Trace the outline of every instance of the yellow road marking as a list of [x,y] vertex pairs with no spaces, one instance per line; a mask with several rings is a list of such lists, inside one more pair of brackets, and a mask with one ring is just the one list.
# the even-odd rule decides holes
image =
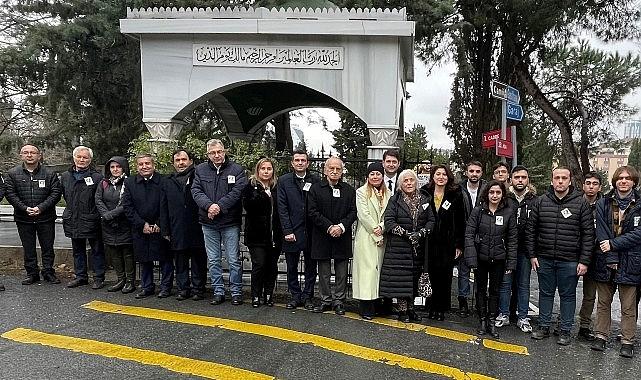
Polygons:
[[274,379],[274,377],[263,374],[216,363],[181,357],[156,351],[147,350],[92,340],[53,334],[22,328],[17,328],[0,335],[4,338],[22,343],[37,344],[93,355],[130,361],[161,367],[173,372],[198,376],[211,379],[234,380],[254,379],[259,380]]
[[483,339],[483,345],[487,348],[505,352],[507,352],[524,355],[529,355],[527,347],[493,340]]
[[82,306],[95,311],[125,315],[209,327],[213,327],[261,336],[299,344],[308,344],[331,351],[362,359],[385,364],[444,376],[455,379],[463,379],[486,380],[494,378],[480,374],[465,372],[457,368],[367,347],[313,334],[291,330],[279,327],[208,316],[184,313],[155,309],[114,304],[100,301],[92,301]]

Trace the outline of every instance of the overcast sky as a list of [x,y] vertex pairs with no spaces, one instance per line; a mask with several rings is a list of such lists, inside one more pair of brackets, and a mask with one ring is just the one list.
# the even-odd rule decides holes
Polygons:
[[[419,60],[415,58],[415,82],[407,85],[410,96],[406,104],[405,119],[406,130],[410,128],[415,124],[421,124],[426,126],[429,142],[436,148],[453,148],[453,143],[443,127],[443,123],[447,117],[453,73],[456,68],[454,63],[450,62],[434,68],[428,77],[426,66]],[[301,129],[304,133],[308,148],[316,153],[323,144],[326,149],[333,143],[332,135],[318,126],[307,126],[306,120],[292,119],[292,126]],[[613,44],[606,44],[596,41],[592,41],[595,46],[604,50],[622,54],[633,53],[641,54],[641,43],[626,41]],[[328,109],[318,109],[318,111],[327,121],[330,129],[338,128],[340,124],[336,112]],[[626,97],[626,102],[641,109],[641,88]],[[639,113],[634,118],[641,118]]]

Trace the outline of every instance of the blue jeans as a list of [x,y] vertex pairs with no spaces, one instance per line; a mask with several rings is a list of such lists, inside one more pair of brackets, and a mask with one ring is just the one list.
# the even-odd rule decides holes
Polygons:
[[464,258],[460,256],[458,263],[458,297],[463,297],[467,298],[470,294],[470,269],[465,262]]
[[558,288],[560,299],[560,331],[570,332],[573,326],[576,304],[576,289],[578,281],[577,270],[577,262],[560,261],[551,259],[538,258],[539,267],[538,272],[539,290],[539,325],[542,327],[549,327],[551,323],[555,292]]
[[105,260],[104,245],[100,239],[92,238],[88,239],[82,238],[73,238],[71,239],[74,262],[74,271],[77,278],[86,280],[88,279],[87,266],[87,259],[86,244],[88,240],[91,249],[91,260],[94,272],[94,278],[104,280],[105,276]]
[[227,260],[229,264],[231,296],[242,296],[242,266],[239,249],[240,226],[233,226],[217,229],[208,225],[202,225],[204,236],[208,262],[208,268],[210,273],[214,295],[225,295],[222,273],[222,254],[221,241],[224,246]]
[[[517,309],[519,318],[526,318],[529,310],[530,283],[531,269],[531,263],[524,253],[517,256],[517,267],[514,273],[504,275],[500,291],[499,312],[507,316],[510,312],[510,303],[513,298],[511,296],[512,291],[516,291],[517,307],[511,310]],[[513,279],[516,275],[516,286],[513,286]]]

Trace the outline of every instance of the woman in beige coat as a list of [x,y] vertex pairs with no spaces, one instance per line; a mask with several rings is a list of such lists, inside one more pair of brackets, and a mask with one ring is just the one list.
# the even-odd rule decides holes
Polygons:
[[375,316],[375,304],[378,297],[380,271],[384,252],[383,229],[383,215],[391,194],[383,184],[384,168],[379,161],[368,166],[367,183],[356,190],[356,200],[358,223],[355,237],[352,274],[353,298],[360,300],[359,312],[363,319],[370,320]]

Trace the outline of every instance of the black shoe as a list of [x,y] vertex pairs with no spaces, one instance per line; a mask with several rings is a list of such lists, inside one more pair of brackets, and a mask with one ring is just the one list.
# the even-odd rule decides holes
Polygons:
[[0,291],[5,291],[5,286],[2,284],[0,284]]
[[306,310],[310,310],[310,311],[314,309],[314,303],[312,298],[306,298],[304,302],[304,307]]
[[437,314],[436,312],[436,316],[435,319],[439,321],[444,321],[445,318],[444,313],[445,312],[438,312]]
[[213,298],[212,302],[211,300],[211,305],[218,305],[224,303],[225,299],[225,296],[223,295],[214,295]]
[[496,339],[500,336],[494,322],[494,319],[490,318],[486,318],[486,332],[491,336]]
[[633,358],[634,356],[634,345],[632,344],[621,344],[620,352],[620,356],[622,357],[629,358]]
[[199,293],[195,293],[191,298],[192,300],[197,301],[203,300],[204,298],[203,294]]
[[428,314],[428,319],[433,320],[436,318],[437,313],[433,312],[434,311],[429,311]]
[[484,335],[486,334],[487,326],[486,320],[485,318],[481,318],[479,324],[478,330],[477,331],[478,335]]
[[185,300],[190,298],[190,293],[188,292],[186,292],[182,291],[184,292],[179,292],[176,298],[176,300],[181,301]]
[[133,292],[136,290],[135,281],[131,280],[133,281],[127,281],[121,291],[124,294],[128,294]]
[[570,345],[571,341],[570,331],[560,331],[560,332],[559,336],[557,340],[557,344],[564,346],[566,346]]
[[591,346],[590,348],[593,350],[598,351],[605,351],[606,349],[606,340],[601,338],[595,337],[594,341]]
[[152,290],[142,290],[142,291],[137,294],[136,294],[135,298],[138,299],[143,299],[154,295],[154,291]]
[[167,289],[163,289],[158,293],[157,297],[163,299],[161,298],[166,298],[170,297],[171,293],[171,291]]
[[126,281],[125,279],[121,279],[113,285],[107,288],[107,291],[110,292],[115,292],[119,291],[123,289],[126,283]]
[[580,337],[588,341],[594,341],[595,339],[595,337],[588,327],[581,327],[578,332],[578,337]]
[[68,288],[75,288],[81,286],[88,285],[88,279],[76,278],[75,279],[69,282],[66,286]]
[[536,330],[532,332],[531,337],[533,339],[537,340],[541,340],[545,338],[549,338],[550,336],[550,327],[543,327],[539,326]]
[[369,321],[373,320],[374,317],[371,315],[366,314],[362,314],[361,317],[363,319]]
[[468,304],[467,299],[466,297],[458,297],[459,305],[458,315],[463,318],[469,317],[470,313],[470,312]]
[[60,284],[60,280],[58,279],[54,273],[44,273],[43,275],[43,279],[47,282],[54,284]]
[[408,323],[410,322],[410,318],[406,311],[400,311],[398,315],[398,321],[406,323]]
[[22,285],[31,285],[40,281],[40,280],[39,276],[29,276],[22,280]]
[[94,279],[92,286],[92,287],[93,290],[97,290],[103,288],[104,286],[104,280],[102,279]]
[[312,309],[312,312],[317,313],[323,313],[327,311],[331,310],[331,305],[325,304],[321,304],[316,306]]
[[411,309],[410,308],[407,312],[408,315],[410,319],[410,321],[415,322],[420,322],[422,321],[422,317],[415,312],[415,310]]
[[243,304],[243,300],[241,295],[233,295],[231,299],[231,304],[236,306],[241,305]]
[[260,301],[259,297],[252,297],[252,301],[251,306],[254,308],[258,308],[260,305]]
[[291,310],[296,309],[299,305],[300,307],[301,303],[298,299],[294,298],[287,303],[286,308],[287,309]]
[[274,306],[274,302],[273,297],[271,294],[269,294],[264,297],[263,304],[267,306],[272,307]]
[[334,308],[335,314],[340,315],[345,315],[345,309],[343,304],[337,304]]

